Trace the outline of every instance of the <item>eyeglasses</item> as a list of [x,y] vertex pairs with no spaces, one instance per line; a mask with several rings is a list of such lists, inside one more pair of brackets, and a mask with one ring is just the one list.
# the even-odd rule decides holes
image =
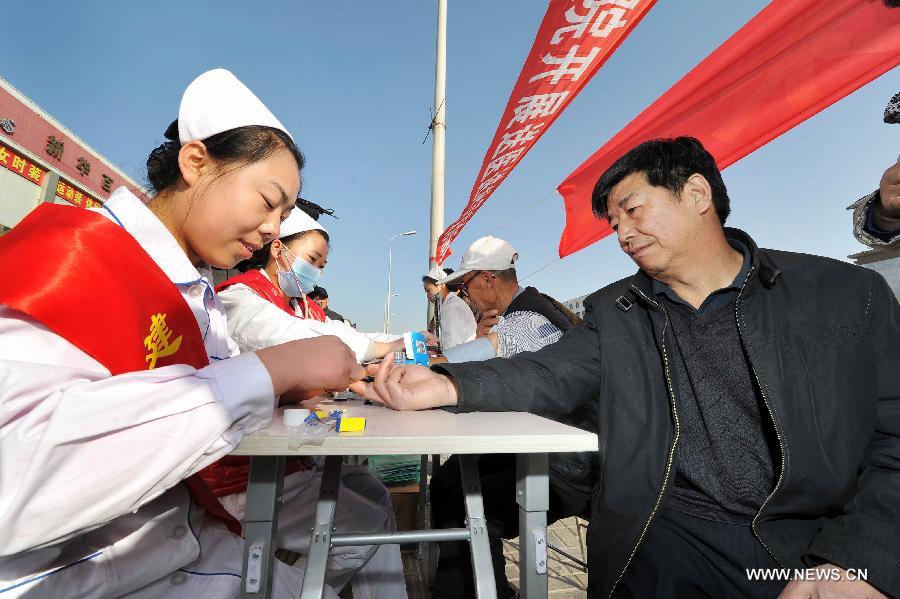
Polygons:
[[465,277],[459,287],[459,293],[460,297],[464,299],[469,297],[469,291],[468,286],[478,275],[480,271],[476,271],[473,275],[466,280]]
[[464,299],[469,298],[470,295],[468,287],[478,276],[482,274],[486,274],[490,276],[490,278],[496,278],[496,274],[491,272],[483,271],[475,271],[473,275],[466,280],[464,279],[459,288],[459,295]]

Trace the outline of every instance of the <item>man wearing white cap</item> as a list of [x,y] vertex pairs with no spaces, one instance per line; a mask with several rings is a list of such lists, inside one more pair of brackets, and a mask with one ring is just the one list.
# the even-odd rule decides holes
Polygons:
[[[483,314],[498,314],[497,323],[487,335],[444,351],[451,363],[513,356],[522,352],[536,351],[559,340],[579,319],[555,300],[532,287],[523,288],[518,283],[515,266],[519,254],[507,241],[490,236],[477,239],[464,253],[459,268],[450,275],[438,280],[438,284],[459,284],[461,292]],[[515,457],[509,454],[481,455],[478,465],[480,482],[483,491],[498,598],[504,599],[514,595],[506,578],[501,539],[518,535],[518,518],[515,506]],[[586,515],[589,510],[590,493],[597,476],[597,463],[593,454],[558,454],[550,459],[550,508],[548,522],[574,515]],[[440,527],[462,526],[465,515],[458,461],[452,455],[436,473],[431,482],[432,510],[435,524]],[[433,593],[435,599],[475,596],[468,545],[460,543],[443,543]],[[592,428],[593,422],[586,410],[578,410],[564,418],[553,416],[556,420],[582,428]]]
[[[100,210],[43,204],[0,240],[0,279],[16,283],[0,286],[0,449],[0,593],[4,597],[57,597],[236,598],[241,592],[241,524],[223,508],[196,473],[234,450],[244,436],[261,429],[271,418],[279,396],[312,388],[341,388],[365,375],[346,346],[332,337],[298,341],[242,355],[228,335],[222,306],[212,291],[210,267],[230,268],[276,237],[297,196],[304,159],[285,128],[232,73],[219,69],[202,74],[185,91],[176,123],[146,162],[154,196],[146,203],[123,187],[116,190]],[[273,597],[296,597],[304,572],[279,562],[274,565]],[[324,596],[335,599],[335,590],[326,587]],[[79,269],[61,267],[76,262]]]
[[474,339],[476,332],[476,321],[471,308],[458,294],[458,288],[452,285],[438,285],[437,281],[444,278],[453,273],[451,269],[443,269],[435,264],[432,269],[422,277],[423,286],[429,301],[433,301],[439,297],[440,335],[441,347],[446,350]]

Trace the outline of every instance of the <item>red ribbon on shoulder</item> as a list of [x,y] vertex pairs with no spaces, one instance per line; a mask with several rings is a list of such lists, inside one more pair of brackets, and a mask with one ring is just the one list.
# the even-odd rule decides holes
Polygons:
[[[126,230],[98,213],[74,207],[43,203],[0,239],[0,303],[34,318],[96,360],[114,375],[180,364],[201,368],[210,363],[195,317],[177,287]],[[196,473],[185,481],[195,500],[209,512],[220,519],[236,534],[241,534],[241,525],[221,504],[203,480]]]

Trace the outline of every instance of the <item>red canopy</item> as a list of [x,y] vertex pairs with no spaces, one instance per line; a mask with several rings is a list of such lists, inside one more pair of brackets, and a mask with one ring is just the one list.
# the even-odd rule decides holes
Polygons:
[[900,9],[887,8],[881,0],[775,0],[771,3],[567,177],[557,188],[564,198],[567,222],[559,246],[559,256],[565,257],[612,233],[606,221],[595,218],[591,209],[591,195],[596,181],[617,158],[639,143],[656,138],[689,135],[697,137],[714,156],[722,170],[900,63]]

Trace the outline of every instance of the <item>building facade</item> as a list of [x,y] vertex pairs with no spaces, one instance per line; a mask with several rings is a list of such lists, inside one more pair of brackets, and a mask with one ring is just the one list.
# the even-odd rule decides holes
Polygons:
[[896,297],[900,300],[900,250],[874,249],[848,256],[857,264],[878,271],[885,278],[892,289]]
[[567,307],[567,308],[579,316],[580,319],[584,317],[585,310],[583,302],[584,300],[590,294],[586,294],[576,298],[561,302]]
[[101,205],[117,187],[125,186],[140,197],[144,197],[145,193],[136,182],[6,81],[0,77],[0,234],[9,230],[42,202],[74,205],[87,208]]

